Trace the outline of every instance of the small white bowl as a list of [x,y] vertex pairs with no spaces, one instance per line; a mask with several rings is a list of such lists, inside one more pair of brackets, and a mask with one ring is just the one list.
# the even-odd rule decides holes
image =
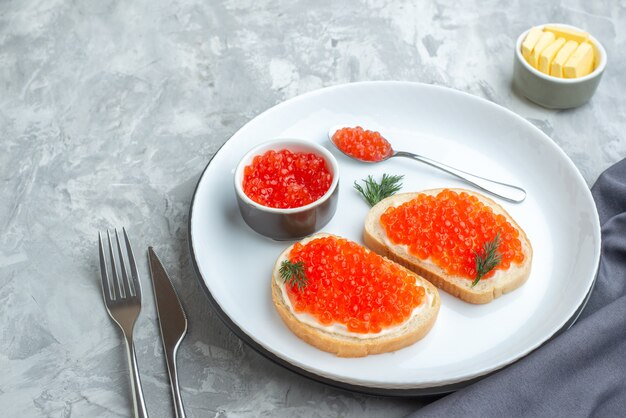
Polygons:
[[[530,65],[524,58],[521,52],[521,46],[530,29],[518,36],[515,48],[514,59],[513,87],[530,100],[542,106],[549,108],[561,109],[577,107],[588,101],[594,94],[599,84],[607,63],[607,55],[605,49],[597,39],[590,35],[589,39],[593,47],[596,60],[596,66],[590,74],[577,78],[559,78],[542,73]],[[554,26],[583,31],[582,29],[573,26],[562,24],[548,23],[539,27]]]
[[[327,224],[332,218],[336,211],[338,196],[339,170],[338,164],[334,156],[324,147],[315,143],[298,139],[275,139],[259,145],[247,152],[240,161],[235,171],[234,184],[239,208],[244,221],[254,230],[263,235],[276,240],[296,240],[315,233]],[[270,150],[280,151],[284,149],[294,152],[311,152],[323,158],[332,176],[332,180],[329,190],[317,200],[302,207],[283,209],[264,206],[250,199],[242,189],[244,168],[252,163],[253,158]]]

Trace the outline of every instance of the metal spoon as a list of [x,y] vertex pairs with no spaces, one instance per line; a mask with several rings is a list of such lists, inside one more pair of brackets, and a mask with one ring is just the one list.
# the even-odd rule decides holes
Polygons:
[[403,151],[395,151],[391,146],[391,153],[381,160],[375,161],[369,161],[360,159],[343,151],[335,143],[333,139],[335,132],[344,127],[340,126],[330,127],[328,135],[331,142],[343,153],[349,157],[362,162],[371,163],[381,162],[393,157],[403,157],[413,159],[444,171],[457,177],[467,182],[484,191],[511,202],[518,203],[522,202],[526,197],[526,191],[520,187],[488,179],[469,173],[417,154]]

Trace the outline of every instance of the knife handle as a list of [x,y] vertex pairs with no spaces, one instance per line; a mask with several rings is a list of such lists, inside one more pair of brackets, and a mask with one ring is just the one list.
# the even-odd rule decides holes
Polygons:
[[175,349],[170,352],[166,352],[166,362],[167,364],[172,392],[175,414],[177,418],[186,418],[183,405],[178,382],[178,378],[176,362],[176,354],[177,350]]

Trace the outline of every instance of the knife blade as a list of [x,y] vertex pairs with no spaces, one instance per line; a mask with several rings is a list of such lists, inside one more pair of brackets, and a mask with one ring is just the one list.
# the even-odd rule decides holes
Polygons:
[[187,329],[187,318],[173,285],[162,263],[153,248],[154,247],[148,247],[150,269],[162,340],[172,392],[176,416],[178,418],[184,418],[185,415],[179,388],[178,381],[176,359],[176,355],[179,345],[186,333]]

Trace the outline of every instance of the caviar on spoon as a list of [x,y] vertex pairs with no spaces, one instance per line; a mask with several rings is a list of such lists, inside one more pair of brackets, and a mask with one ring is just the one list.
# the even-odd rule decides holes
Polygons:
[[526,197],[526,191],[520,187],[484,178],[458,169],[420,155],[403,151],[395,151],[388,140],[383,137],[379,132],[366,130],[359,126],[355,127],[334,127],[329,130],[328,135],[332,143],[342,152],[349,157],[363,162],[374,163],[381,162],[393,157],[403,157],[413,159],[444,171],[461,179],[484,191],[510,202],[521,203]]

